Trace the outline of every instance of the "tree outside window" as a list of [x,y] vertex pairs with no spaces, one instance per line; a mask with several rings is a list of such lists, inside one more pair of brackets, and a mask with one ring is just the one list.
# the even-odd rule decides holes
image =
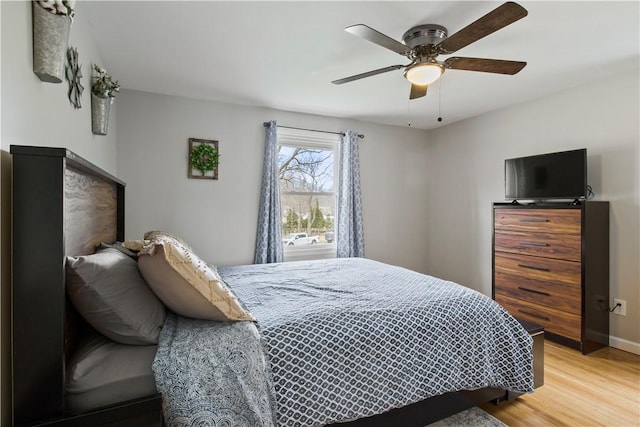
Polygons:
[[[285,250],[312,244],[329,244],[333,242],[333,238],[336,198],[334,190],[334,170],[335,146],[327,143],[321,145],[316,143],[308,146],[283,144],[279,145],[278,160],[278,169],[281,199],[282,227],[283,235],[290,246],[285,246]],[[295,240],[295,236],[299,237],[300,233],[304,233],[313,239],[301,240]]]

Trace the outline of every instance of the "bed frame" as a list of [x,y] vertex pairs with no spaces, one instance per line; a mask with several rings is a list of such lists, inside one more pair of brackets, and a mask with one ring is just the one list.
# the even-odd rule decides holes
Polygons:
[[65,267],[66,257],[93,253],[99,242],[111,243],[124,238],[124,183],[66,149],[41,147],[11,146],[10,151],[13,157],[12,217],[13,221],[12,256],[12,395],[13,425],[156,426],[162,426],[161,399],[158,394],[79,415],[69,414],[65,407],[65,366],[79,338],[89,327],[73,308],[65,293]]
[[[13,156],[13,322],[12,326],[13,422],[15,426],[37,425],[48,426],[162,426],[161,397],[154,395],[88,413],[77,415],[69,414],[65,407],[65,364],[72,353],[79,336],[89,327],[74,310],[65,293],[65,257],[93,253],[99,242],[124,241],[124,183],[66,149],[41,147],[11,146],[10,151]],[[465,391],[438,396],[376,416],[338,425],[342,427],[401,425],[406,426],[422,426],[487,401],[505,399],[505,392],[494,387],[471,392]]]

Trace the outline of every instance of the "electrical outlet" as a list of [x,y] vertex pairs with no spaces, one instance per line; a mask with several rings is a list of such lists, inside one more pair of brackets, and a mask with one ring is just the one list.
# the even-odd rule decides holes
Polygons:
[[[614,299],[614,307],[616,307],[613,313],[616,314],[623,316],[626,316],[626,304],[627,306],[626,300],[618,299]],[[616,305],[620,304],[620,306]]]

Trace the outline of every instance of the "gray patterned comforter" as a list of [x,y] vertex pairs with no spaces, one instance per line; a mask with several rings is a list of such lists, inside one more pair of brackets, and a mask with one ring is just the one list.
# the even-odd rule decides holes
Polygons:
[[450,391],[494,386],[525,393],[533,390],[531,338],[515,319],[489,298],[469,288],[401,268],[359,258],[352,258],[219,268],[220,275],[258,319],[258,326],[248,322],[232,323],[204,322],[170,315],[161,335],[154,368],[159,389],[163,394],[168,425],[318,426],[372,415]]

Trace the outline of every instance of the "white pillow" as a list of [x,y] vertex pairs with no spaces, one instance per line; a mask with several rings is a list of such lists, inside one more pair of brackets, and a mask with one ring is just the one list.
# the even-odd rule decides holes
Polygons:
[[215,270],[211,268],[178,239],[167,234],[155,233],[147,240],[138,254],[138,263],[140,271],[145,280],[160,300],[174,312],[183,316],[201,319],[222,321],[235,320],[257,320],[242,305],[238,299],[229,289],[219,276]]

